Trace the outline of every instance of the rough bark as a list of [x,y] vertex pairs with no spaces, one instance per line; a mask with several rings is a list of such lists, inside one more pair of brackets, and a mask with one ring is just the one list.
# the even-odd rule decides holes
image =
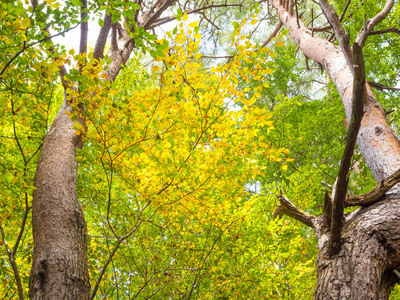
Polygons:
[[392,271],[400,266],[400,200],[396,198],[379,202],[367,208],[363,208],[346,219],[342,233],[342,246],[340,252],[332,259],[328,254],[328,238],[326,234],[319,237],[320,249],[317,260],[317,282],[314,300],[337,300],[372,299],[377,300],[388,299],[390,292],[399,279]]
[[[333,255],[327,251],[331,234],[324,221],[322,215],[313,226],[318,239],[319,253],[317,260],[317,284],[314,299],[328,300],[359,299],[387,299],[394,284],[400,282],[392,270],[400,268],[400,189],[398,183],[390,191],[386,191],[386,198],[374,201],[345,217],[341,231],[341,247],[339,252]],[[366,84],[366,97],[364,97],[364,115],[357,139],[358,145],[361,152],[377,181],[381,182],[394,173],[400,168],[400,142],[387,124],[385,111],[377,101],[368,84]],[[284,6],[277,0],[269,0],[278,11],[280,21],[289,29],[289,34],[305,55],[319,63],[324,67],[339,93],[347,115],[350,121],[353,90],[353,79],[352,66],[349,66],[344,50],[323,39],[313,35],[312,31],[305,27],[302,21],[291,15]],[[388,9],[393,2],[389,0],[378,17],[387,13]],[[377,17],[372,19],[375,27]],[[362,38],[362,44],[366,41]],[[362,37],[368,35],[363,33]]]
[[33,260],[30,279],[30,299],[69,299],[73,300],[88,299],[90,290],[86,250],[86,244],[87,230],[83,212],[77,197],[77,187],[76,183],[77,163],[75,159],[76,149],[81,144],[79,136],[75,135],[74,124],[65,112],[71,110],[66,101],[61,108],[49,132],[45,138],[34,181],[36,189],[33,194],[32,217],[34,243]]

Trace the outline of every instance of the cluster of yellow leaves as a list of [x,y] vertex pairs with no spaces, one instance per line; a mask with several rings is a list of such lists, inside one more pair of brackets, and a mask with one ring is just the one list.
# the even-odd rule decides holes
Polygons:
[[[239,45],[242,38],[239,32],[237,43],[237,53],[228,63],[205,69],[201,62],[201,55],[198,51],[201,36],[192,30],[197,27],[197,22],[193,22],[185,30],[183,22],[179,26],[179,30],[173,38],[172,45],[164,50],[164,57],[157,58],[159,65],[154,66],[150,85],[127,92],[124,89],[129,81],[129,70],[125,70],[125,77],[114,85],[109,96],[102,99],[98,106],[90,106],[85,115],[92,122],[88,135],[92,143],[96,143],[102,150],[96,153],[96,161],[121,181],[121,187],[129,194],[149,202],[171,215],[179,215],[191,210],[210,223],[210,213],[214,222],[224,222],[218,216],[229,209],[229,198],[245,196],[245,182],[259,174],[261,170],[257,163],[257,156],[262,155],[270,157],[279,156],[279,151],[274,149],[258,135],[260,128],[273,128],[269,112],[253,105],[259,94],[267,85],[263,80],[264,74],[270,74],[273,70],[261,68],[262,61],[249,42]],[[257,93],[249,99],[244,91],[238,87],[239,79],[258,81]],[[256,68],[250,69],[242,64],[255,60],[260,60]],[[77,131],[82,130],[77,123]],[[157,43],[166,43],[165,39]],[[171,210],[172,203],[175,208]]]

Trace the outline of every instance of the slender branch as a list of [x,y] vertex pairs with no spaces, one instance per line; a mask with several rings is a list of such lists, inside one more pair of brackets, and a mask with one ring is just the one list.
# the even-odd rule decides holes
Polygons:
[[375,88],[379,90],[384,90],[399,91],[400,89],[400,88],[397,88],[388,86],[378,83],[371,81],[367,80],[369,81],[367,81],[370,86]]
[[279,19],[279,22],[272,33],[270,35],[267,39],[260,47],[260,49],[264,47],[269,44],[269,43],[277,34],[283,25],[283,24]]
[[396,33],[400,35],[400,31],[399,29],[394,27],[390,27],[390,28],[379,30],[368,32],[368,35],[376,35],[380,34],[379,35],[387,33]]
[[332,211],[331,236],[328,253],[332,255],[336,254],[340,249],[341,245],[341,232],[343,224],[344,206],[348,185],[348,175],[351,165],[351,159],[353,155],[358,133],[363,115],[363,104],[365,85],[365,75],[364,60],[361,46],[357,43],[353,43],[353,56],[355,65],[353,66],[354,72],[353,88],[352,111],[350,123],[347,132],[346,137],[347,141],[340,165],[337,182],[335,187]]
[[20,300],[24,300],[23,290],[21,281],[17,265],[16,264],[13,253],[9,247],[7,242],[6,239],[4,230],[2,225],[0,221],[0,229],[2,237],[2,241],[5,246],[9,261],[12,267],[15,279],[17,284],[18,290],[18,295]]
[[345,56],[347,62],[351,69],[353,63],[352,53],[349,40],[349,35],[345,33],[344,29],[339,18],[337,14],[333,8],[327,0],[319,0],[320,5],[328,21],[332,27],[337,38],[339,42],[341,48]]
[[86,53],[87,51],[88,31],[88,23],[87,21],[83,21],[86,17],[88,15],[87,10],[88,9],[87,0],[82,0],[81,12],[80,15],[82,22],[80,28],[80,48],[79,53]]
[[139,220],[133,229],[123,237],[119,238],[117,243],[114,247],[108,258],[101,271],[96,281],[92,294],[90,298],[92,300],[94,299],[99,287],[101,281],[103,276],[104,276],[105,272],[113,257],[119,248],[122,242],[129,237],[135,232],[136,232],[144,220],[140,217],[145,209],[149,206],[151,202],[149,201],[141,210],[138,215]]
[[288,199],[281,194],[276,196],[279,200],[279,203],[274,214],[275,218],[284,214],[297,220],[311,228],[316,229],[316,224],[315,224],[317,219],[316,217],[307,213],[303,211],[297,207]]
[[344,9],[341,16],[340,15],[339,21],[342,22],[346,13],[347,10],[351,2],[351,0],[348,0]]
[[394,0],[387,0],[383,9],[368,22],[366,23],[360,31],[356,39],[356,41],[361,47],[362,48],[367,40],[368,36],[373,30],[375,26],[385,19],[390,12],[394,4]]
[[[191,14],[200,12],[210,8],[229,7],[240,7],[243,5],[241,4],[223,4],[215,5],[217,4],[212,4],[210,5],[209,5],[194,9],[185,11],[188,15]],[[168,16],[170,17],[166,17],[155,20],[152,25],[150,25],[149,29],[152,29],[159,26],[172,21],[176,20],[175,16]]]
[[376,187],[371,191],[367,193],[360,195],[347,195],[345,202],[345,207],[362,206],[367,206],[377,202],[383,198],[386,192],[387,192],[395,185],[400,182],[400,169],[394,173],[380,182],[377,187]]

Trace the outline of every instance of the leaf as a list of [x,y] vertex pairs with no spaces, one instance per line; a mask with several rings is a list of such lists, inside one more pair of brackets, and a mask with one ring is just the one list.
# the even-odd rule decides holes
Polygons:
[[202,57],[203,55],[199,53],[196,53],[194,56],[195,59],[198,59]]
[[78,7],[82,6],[82,2],[79,0],[71,0],[72,5],[75,6],[80,6]]
[[257,19],[253,19],[251,22],[251,25],[253,25],[257,23],[259,21]]
[[187,21],[188,17],[188,15],[186,11],[182,17],[182,19],[185,23]]
[[279,41],[276,43],[276,47],[278,47],[284,44],[284,42],[283,41]]
[[103,19],[99,19],[98,22],[99,26],[102,27],[104,26],[104,22]]
[[202,35],[198,33],[196,33],[192,36],[196,39],[201,39],[202,37]]
[[197,27],[198,23],[198,21],[196,21],[194,22],[189,24],[188,26],[192,28],[193,28]]

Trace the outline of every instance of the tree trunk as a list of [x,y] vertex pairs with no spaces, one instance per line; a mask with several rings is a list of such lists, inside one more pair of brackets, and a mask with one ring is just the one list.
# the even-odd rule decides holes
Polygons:
[[72,300],[89,299],[90,288],[87,261],[86,247],[87,229],[82,209],[78,200],[76,183],[77,163],[75,159],[76,149],[81,144],[80,137],[75,135],[74,124],[65,112],[71,110],[70,106],[65,102],[62,106],[48,134],[46,135],[38,164],[34,182],[36,189],[33,194],[32,214],[34,243],[33,260],[30,279],[30,290],[29,294],[31,299],[55,299]]
[[399,279],[392,271],[400,266],[400,198],[388,198],[367,208],[363,208],[347,217],[342,232],[343,243],[340,252],[332,258],[327,255],[328,245],[328,235],[319,236],[320,250],[317,260],[317,282],[314,300],[324,300],[335,299],[339,300],[370,299],[379,300],[387,299],[395,283],[399,283]]
[[[319,244],[319,254],[317,260],[317,285],[313,299],[324,300],[334,299],[338,300],[349,299],[388,299],[391,289],[399,280],[392,271],[400,267],[400,189],[398,184],[387,193],[386,199],[368,207],[359,209],[346,217],[342,232],[342,246],[340,251],[335,255],[331,257],[327,254],[329,232],[322,234],[317,232]],[[367,96],[364,100],[364,114],[357,140],[359,149],[378,182],[400,169],[400,142],[387,124],[385,111],[377,101],[371,90],[367,84]],[[325,40],[315,36],[311,32],[296,15],[289,14],[283,3],[278,0],[270,0],[271,4],[278,10],[280,20],[289,30],[289,34],[305,55],[321,64],[326,70],[330,78],[335,85],[344,105],[348,120],[350,119],[351,113],[353,82],[353,75],[340,48]],[[319,227],[322,228],[322,217],[319,217]]]

